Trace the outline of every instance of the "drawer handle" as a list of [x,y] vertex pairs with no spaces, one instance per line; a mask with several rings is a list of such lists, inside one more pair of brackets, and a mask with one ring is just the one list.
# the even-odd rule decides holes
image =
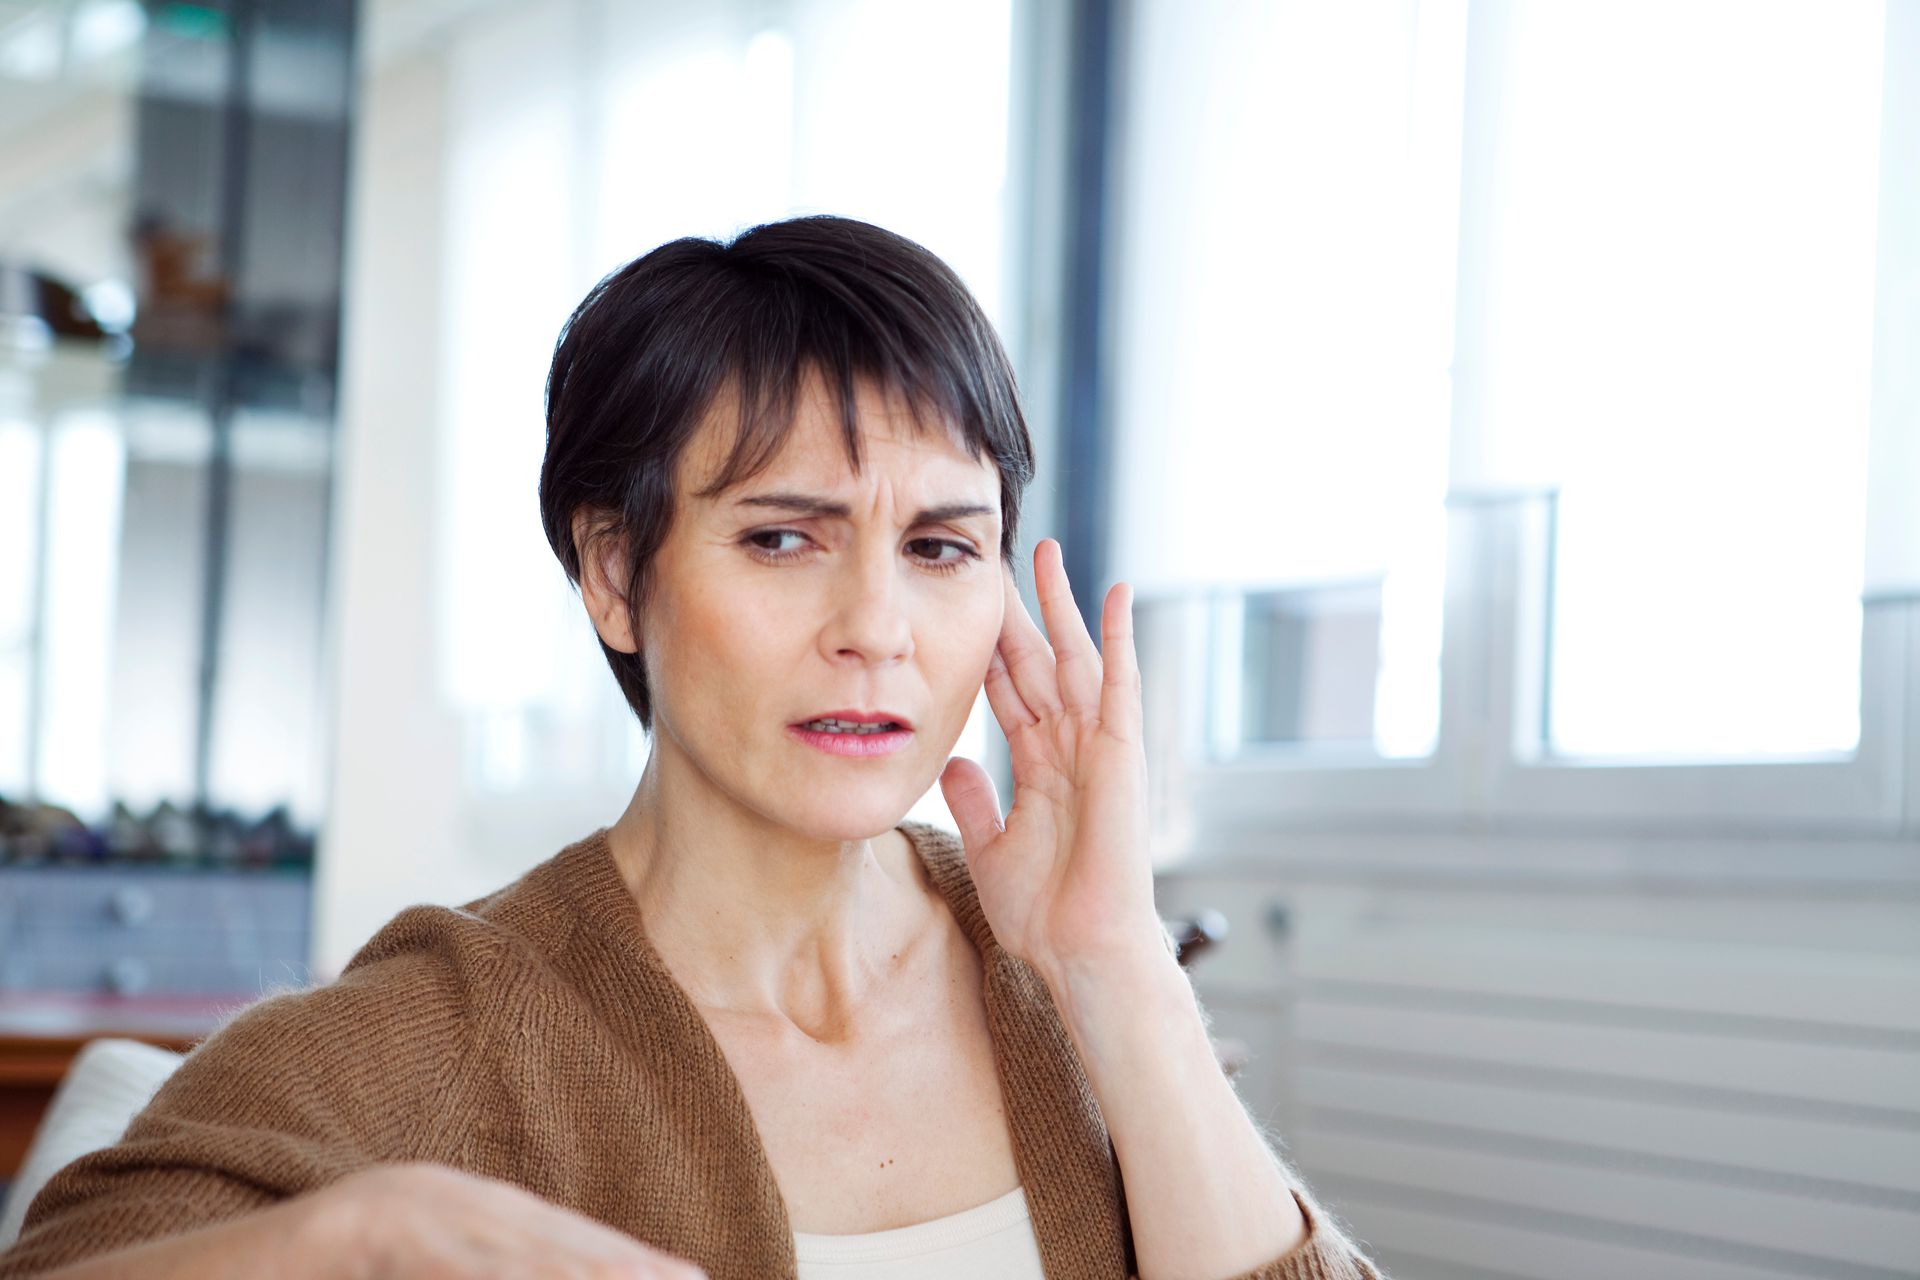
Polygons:
[[111,962],[107,971],[107,985],[116,995],[129,996],[142,994],[148,987],[150,979],[148,967],[144,961],[137,957],[119,957]]
[[1191,915],[1168,923],[1178,965],[1185,968],[1201,953],[1225,941],[1228,933],[1228,920],[1218,909],[1204,908]]
[[148,919],[152,914],[154,906],[153,897],[149,891],[138,886],[128,885],[116,888],[111,894],[109,900],[110,909],[114,917],[122,923],[136,926]]

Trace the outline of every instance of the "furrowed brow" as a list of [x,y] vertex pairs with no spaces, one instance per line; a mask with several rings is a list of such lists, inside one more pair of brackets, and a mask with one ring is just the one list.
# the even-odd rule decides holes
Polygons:
[[[851,509],[847,504],[805,494],[783,492],[749,496],[737,500],[735,506],[764,507],[814,516],[851,517]],[[997,513],[997,508],[973,503],[952,503],[921,509],[913,518],[913,524],[935,523],[975,516],[990,516]]]

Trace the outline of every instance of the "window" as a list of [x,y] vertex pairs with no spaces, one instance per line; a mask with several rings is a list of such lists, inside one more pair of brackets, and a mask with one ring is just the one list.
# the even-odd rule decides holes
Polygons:
[[1883,5],[1862,3],[1759,6],[1713,0],[1507,7],[1489,120],[1485,255],[1472,285],[1483,293],[1477,430],[1505,474],[1557,486],[1546,742],[1555,755],[1688,758],[1844,754],[1858,745],[1861,607],[1879,157]]
[[1155,0],[1137,5],[1127,64],[1117,318],[1115,575],[1133,582],[1144,610],[1205,598],[1213,619],[1210,751],[1230,760],[1303,747],[1405,758],[1428,754],[1437,735],[1441,565],[1444,558],[1450,346],[1464,3],[1301,5],[1230,3],[1196,6]]
[[1401,817],[1834,823],[1880,829],[1903,822],[1911,598],[1920,582],[1911,493],[1920,490],[1912,347],[1920,217],[1920,35],[1878,3],[1755,6],[1717,0],[1599,6],[1473,2],[1186,6],[1142,0],[1127,41],[1113,355],[1118,443],[1112,572],[1137,584],[1149,694],[1189,786],[1169,825]]

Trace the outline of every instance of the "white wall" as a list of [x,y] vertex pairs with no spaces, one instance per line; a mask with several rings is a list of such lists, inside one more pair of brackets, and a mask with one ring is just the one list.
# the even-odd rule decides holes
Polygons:
[[[1026,147],[1007,147],[1008,107],[976,111],[963,92],[1007,96],[1005,12],[993,5],[888,11],[850,44],[833,35],[855,9],[871,17],[879,0],[807,0],[701,8],[578,0],[386,0],[370,7],[350,191],[343,381],[328,638],[332,765],[318,860],[313,961],[317,977],[331,976],[378,927],[409,903],[461,903],[501,885],[622,811],[644,764],[645,745],[539,526],[535,485],[544,444],[543,381],[553,342],[569,310],[601,274],[673,235],[730,233],[758,220],[819,208],[871,219],[919,239],[954,265],[993,315],[1003,299],[1017,332],[1028,332],[1023,267],[1045,247],[1022,243],[1037,233],[1002,214],[1030,181]],[[926,134],[916,152],[873,164],[873,140],[840,117],[875,94],[915,100]],[[784,128],[769,101],[728,105],[737,87],[766,92],[769,67],[790,56],[792,118]],[[910,58],[881,54],[927,46],[915,33],[937,21],[948,79],[928,82]],[[999,768],[984,696],[956,750]],[[951,825],[936,785],[909,816]],[[1050,525],[1043,499],[1026,525],[1027,546]],[[789,33],[789,48],[755,36],[769,25]]]
[[331,976],[401,904],[456,898],[470,882],[456,842],[457,727],[444,709],[420,692],[434,686],[433,647],[422,602],[431,598],[432,509],[427,494],[435,444],[440,294],[439,256],[434,250],[442,224],[444,71],[431,55],[387,65],[366,80],[351,177],[342,384],[329,599],[330,788],[317,861],[312,962],[317,977]]

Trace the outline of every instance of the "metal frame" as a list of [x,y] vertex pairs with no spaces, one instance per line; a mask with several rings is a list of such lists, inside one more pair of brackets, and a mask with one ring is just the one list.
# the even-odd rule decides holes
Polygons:
[[1089,632],[1098,638],[1109,545],[1111,434],[1108,428],[1108,347],[1105,324],[1112,195],[1110,154],[1116,132],[1115,93],[1120,18],[1114,0],[1075,0],[1071,7],[1068,123],[1067,255],[1061,314],[1064,351],[1061,407],[1063,500],[1061,514],[1063,559]]

